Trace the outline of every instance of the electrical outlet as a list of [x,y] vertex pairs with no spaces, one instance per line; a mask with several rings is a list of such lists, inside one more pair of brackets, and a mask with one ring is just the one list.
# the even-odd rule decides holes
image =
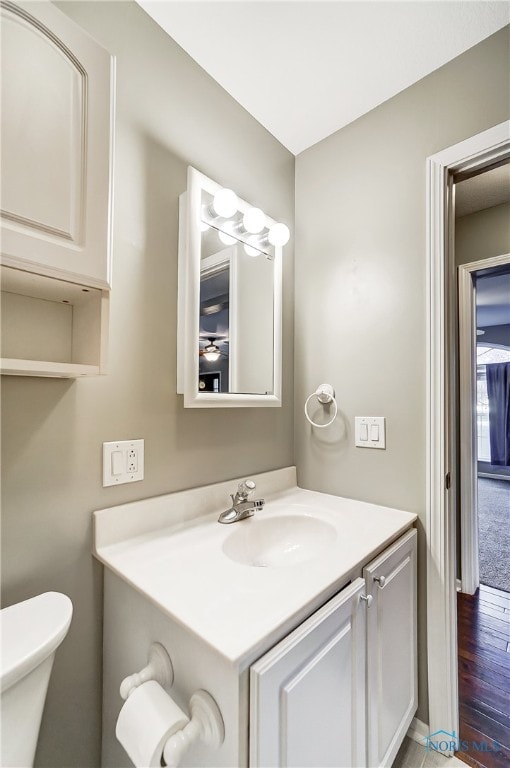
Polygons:
[[136,440],[107,442],[103,444],[103,487],[144,480],[144,439],[138,439]]
[[138,448],[132,447],[128,449],[127,458],[127,473],[136,473],[138,468]]

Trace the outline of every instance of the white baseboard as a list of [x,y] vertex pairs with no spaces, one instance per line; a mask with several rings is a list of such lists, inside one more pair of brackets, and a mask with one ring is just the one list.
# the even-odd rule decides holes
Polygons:
[[424,742],[426,738],[429,734],[429,726],[421,721],[415,717],[412,721],[407,733],[407,736],[417,742],[422,746],[424,746]]
[[457,592],[463,591],[462,590],[462,584],[461,579],[456,579],[456,588]]
[[478,477],[493,479],[500,479],[508,481],[510,481],[510,475],[506,474],[500,474],[484,472],[478,472]]

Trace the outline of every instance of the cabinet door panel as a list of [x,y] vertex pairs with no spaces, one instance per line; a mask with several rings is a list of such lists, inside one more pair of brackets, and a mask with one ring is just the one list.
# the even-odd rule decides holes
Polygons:
[[365,606],[360,604],[360,596],[365,586],[363,580],[358,579],[334,598],[270,651],[250,669],[250,766],[284,766],[295,768],[317,765],[322,767],[363,766],[365,756]]
[[[374,598],[367,615],[367,692],[368,714],[368,754],[370,766],[390,766],[406,733],[417,707],[416,587],[416,530],[405,535],[364,569],[367,591]],[[375,578],[384,580],[382,586]]]
[[2,61],[2,249],[5,264],[19,267],[21,263],[31,271],[107,288],[110,282],[110,189],[112,94],[112,57],[65,15],[48,2],[16,4],[4,1],[1,13]]
[[73,242],[77,245],[83,236],[79,212],[83,205],[82,193],[83,181],[85,91],[85,73],[67,50],[59,46],[58,41],[21,16],[6,13],[3,19],[2,55],[6,74],[3,81],[2,104],[3,115],[2,188],[2,216],[19,226],[39,230],[48,236]]

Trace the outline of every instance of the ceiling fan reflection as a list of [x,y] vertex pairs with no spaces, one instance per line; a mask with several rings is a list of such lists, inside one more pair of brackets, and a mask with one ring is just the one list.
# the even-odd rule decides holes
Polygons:
[[229,340],[216,334],[210,334],[212,335],[200,339],[200,343],[207,342],[204,347],[199,349],[199,355],[204,357],[209,362],[215,362],[221,357],[219,356],[228,357],[228,355],[220,349],[219,344],[223,344],[228,345]]

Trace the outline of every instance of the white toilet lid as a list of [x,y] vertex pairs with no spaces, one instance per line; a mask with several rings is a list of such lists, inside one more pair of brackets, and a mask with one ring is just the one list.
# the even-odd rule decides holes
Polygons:
[[71,600],[65,595],[57,592],[48,592],[0,610],[1,653],[0,658],[0,689],[4,691],[28,673],[55,651],[67,633],[71,621],[73,608]]

